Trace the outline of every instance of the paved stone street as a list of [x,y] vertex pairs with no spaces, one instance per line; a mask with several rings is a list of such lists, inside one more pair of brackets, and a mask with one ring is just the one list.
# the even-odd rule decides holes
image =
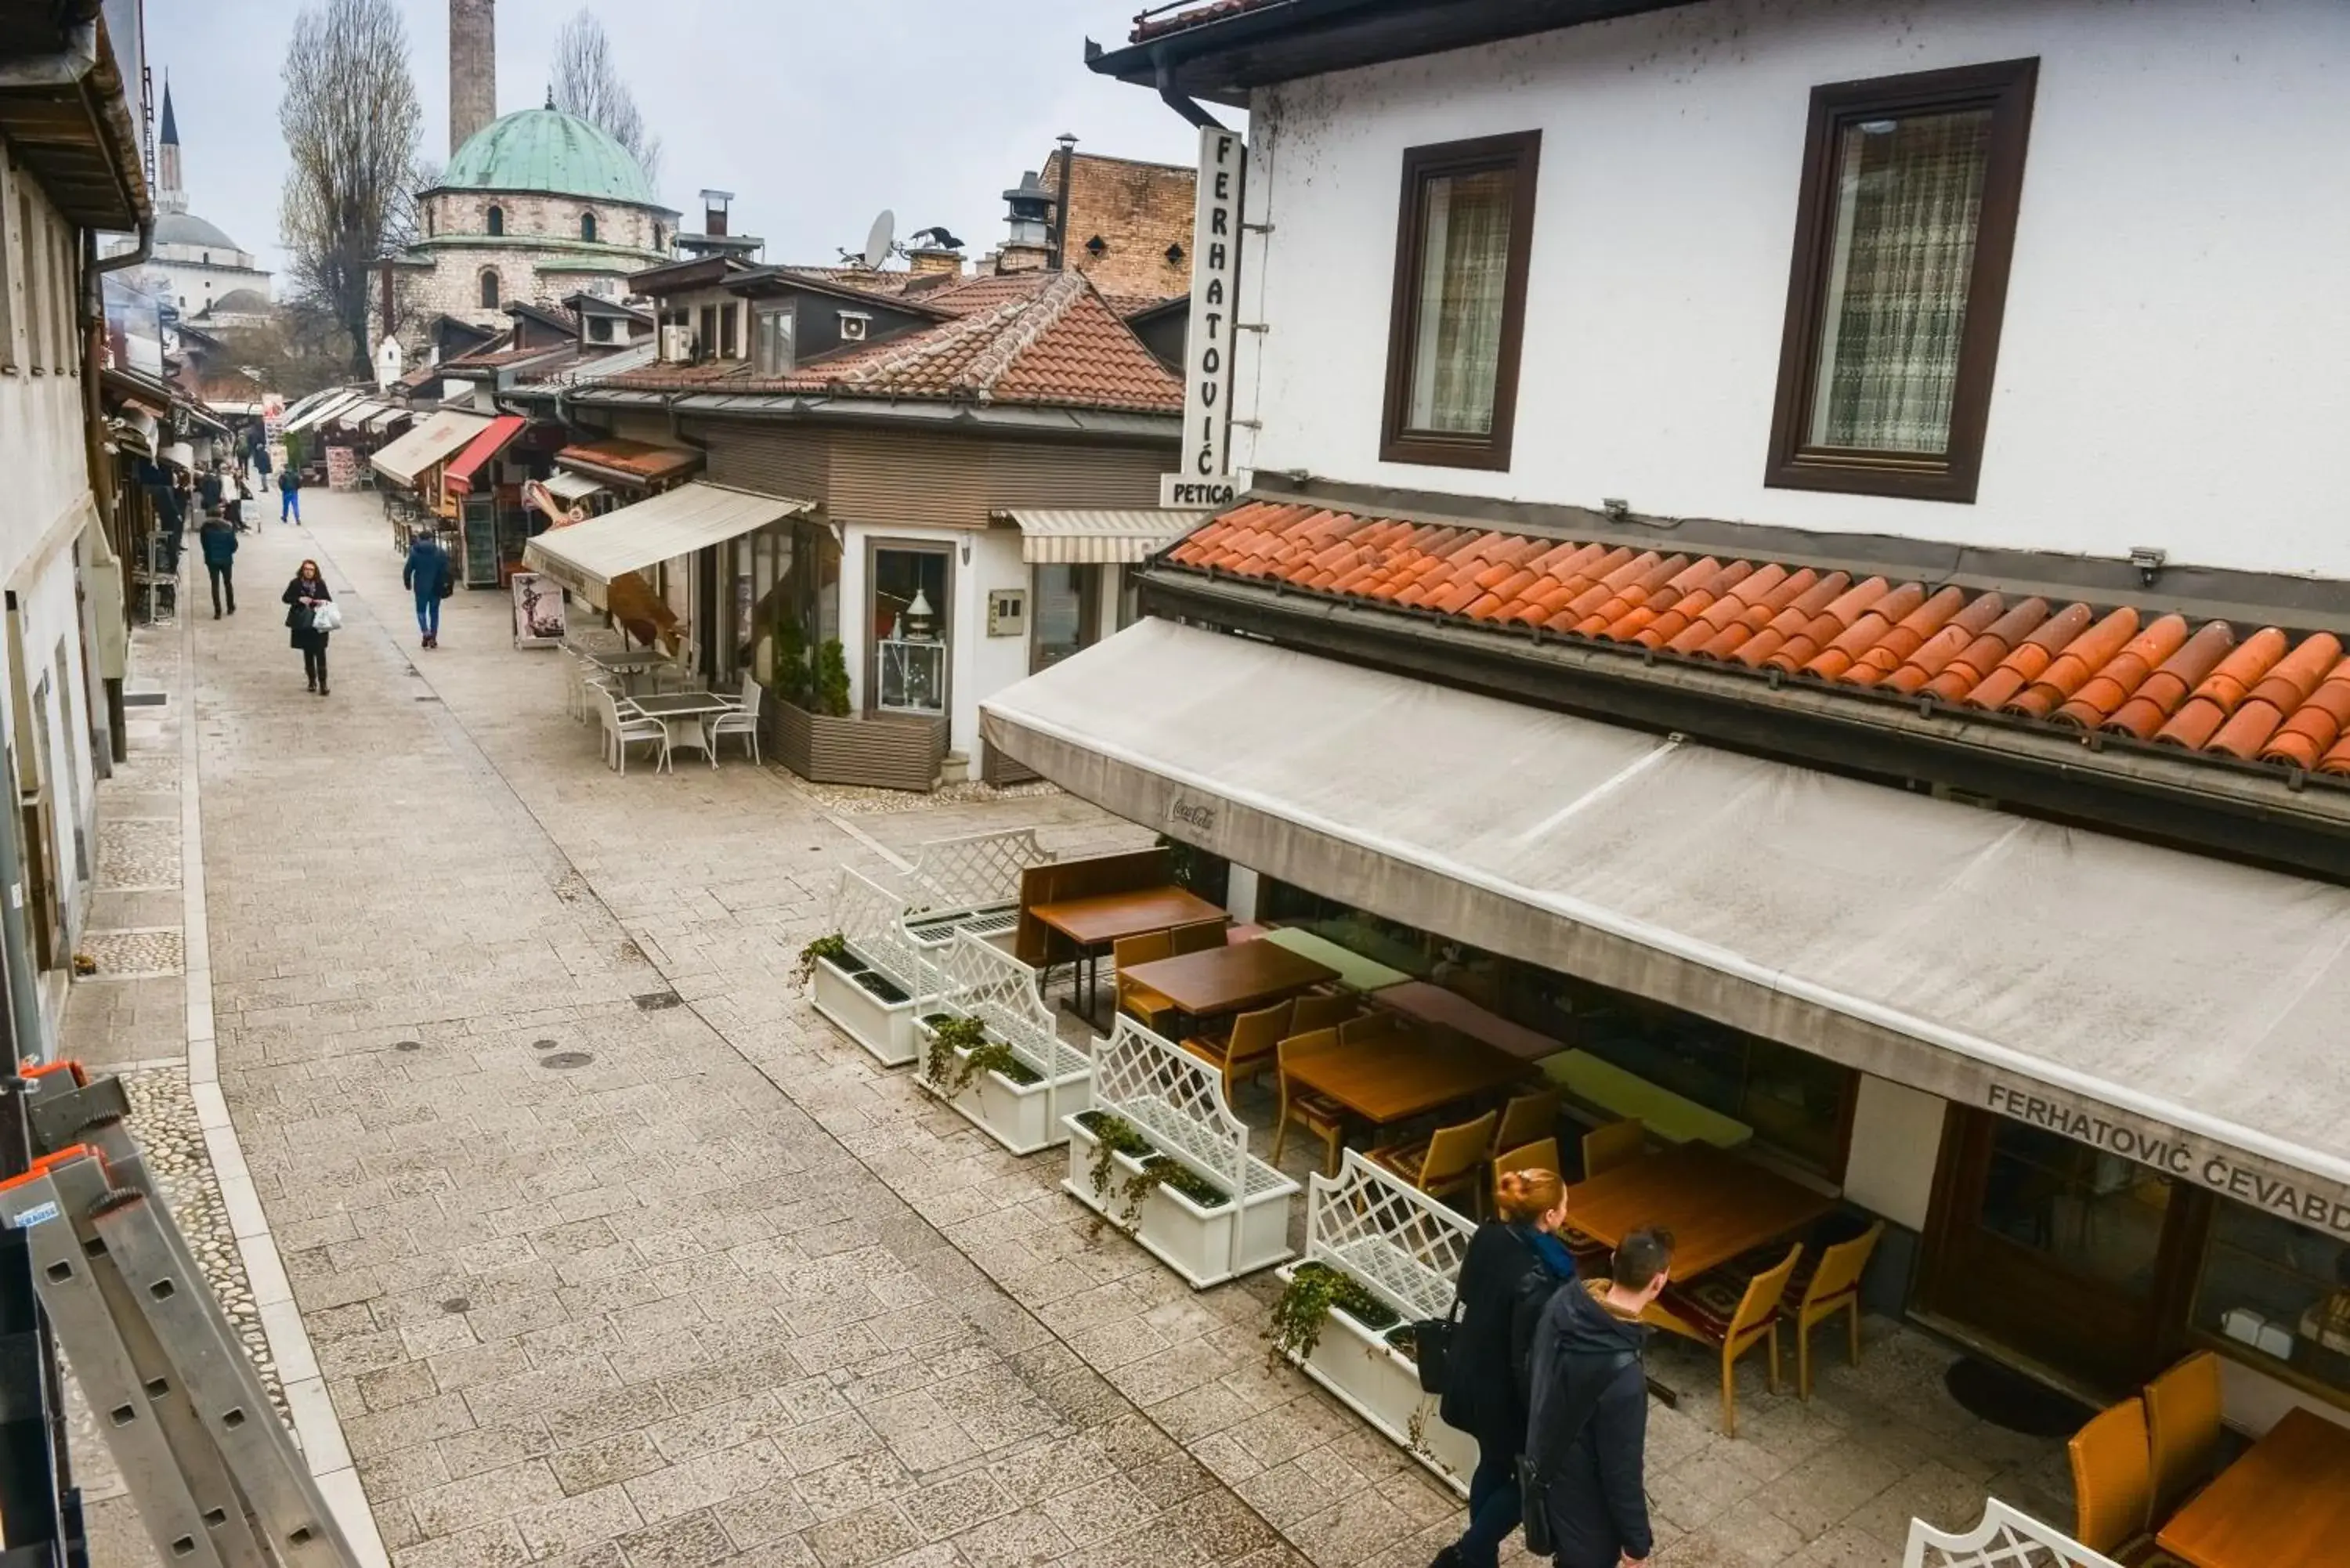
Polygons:
[[[1042,1563],[1419,1567],[1458,1525],[1454,1497],[1336,1403],[1263,1354],[1268,1276],[1199,1295],[1119,1236],[1097,1239],[1058,1186],[1063,1154],[1015,1159],[815,1017],[793,972],[801,943],[827,929],[837,867],[879,867],[928,838],[1032,824],[1057,848],[1133,841],[1135,831],[1047,789],[926,801],[814,790],[740,760],[617,776],[598,764],[595,734],[565,716],[557,655],[512,649],[502,596],[463,593],[448,603],[442,650],[421,653],[375,498],[306,493],[309,528],[263,527],[239,555],[243,612],[192,626],[205,942],[178,930],[177,727],[160,728],[107,789],[117,888],[108,940],[111,976],[76,988],[76,1048],[127,1066],[210,1057],[184,1019],[208,1018],[236,1148],[297,1309],[259,1307],[292,1397],[318,1378],[338,1419],[304,1436],[346,1446],[390,1562],[403,1568],[543,1563],[636,1568],[715,1563],[1001,1567]],[[1812,1405],[1745,1388],[1741,1440],[1718,1436],[1705,1359],[1662,1350],[1659,1373],[1690,1397],[1653,1411],[1650,1482],[1667,1563],[1893,1563],[1910,1513],[1971,1523],[1985,1490],[2065,1520],[2060,1449],[1982,1427],[1939,1393],[1948,1349],[1873,1321],[1868,1358],[1851,1372],[1831,1353]],[[332,644],[333,695],[306,694],[276,595],[304,553],[318,556],[348,618]],[[178,629],[140,634],[148,669],[177,668]],[[133,1532],[110,1530],[114,1562],[139,1562]]]

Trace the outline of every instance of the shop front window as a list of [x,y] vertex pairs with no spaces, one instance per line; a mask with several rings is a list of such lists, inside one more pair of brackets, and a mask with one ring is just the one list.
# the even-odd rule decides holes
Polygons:
[[2350,1395],[2350,1241],[2319,1233],[2240,1203],[2218,1202],[2196,1292],[2194,1327],[2226,1343],[2230,1352],[2251,1361],[2277,1363],[2293,1376]]
[[1033,567],[1032,671],[1046,669],[1091,644],[1097,621],[1095,597],[1100,568],[1095,566],[1039,564]]
[[2174,1191],[2169,1180],[2148,1168],[2030,1125],[2001,1119],[1993,1131],[1976,1225],[2030,1251],[2062,1259],[2062,1266],[2079,1277],[2136,1300],[2152,1295]]
[[943,549],[878,547],[873,550],[869,617],[873,705],[881,711],[942,716],[947,711],[949,556]]

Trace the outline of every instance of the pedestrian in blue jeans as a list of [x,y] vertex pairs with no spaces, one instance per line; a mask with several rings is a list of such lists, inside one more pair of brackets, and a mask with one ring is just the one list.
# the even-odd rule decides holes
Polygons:
[[297,524],[301,522],[298,495],[300,483],[297,470],[290,462],[280,471],[278,483],[281,494],[281,521]]
[[453,587],[450,557],[433,532],[425,529],[414,535],[403,569],[403,584],[413,591],[416,617],[425,649],[437,649],[438,624],[441,601]]

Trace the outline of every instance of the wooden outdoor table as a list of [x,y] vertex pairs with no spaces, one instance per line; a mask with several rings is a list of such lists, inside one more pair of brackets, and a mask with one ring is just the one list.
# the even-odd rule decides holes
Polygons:
[[1767,1168],[1700,1142],[1650,1155],[1568,1188],[1568,1224],[1615,1248],[1636,1228],[1661,1225],[1674,1233],[1672,1276],[1684,1282],[1757,1247],[1802,1232],[1835,1206],[1832,1199]]
[[2158,1532],[2160,1549],[2199,1568],[2342,1568],[2350,1565],[2350,1430],[2299,1407],[2292,1410]]
[[1523,1061],[1535,1062],[1559,1052],[1561,1042],[1506,1020],[1456,992],[1423,981],[1408,980],[1376,990],[1371,1001],[1415,1020],[1445,1029],[1495,1048]]
[[1267,1005],[1336,978],[1336,971],[1271,941],[1263,940],[1219,947],[1133,966],[1123,971],[1123,976],[1166,997],[1177,1009],[1195,1018],[1220,1015]]
[[1100,951],[1119,939],[1222,917],[1225,911],[1184,888],[1172,884],[1032,905],[1026,912],[1075,944],[1085,960],[1084,1002],[1079,1013],[1090,1019],[1095,1010]]
[[1482,1043],[1462,1038],[1441,1039],[1416,1031],[1399,1030],[1314,1054],[1292,1064],[1286,1071],[1294,1082],[1332,1099],[1374,1127],[1389,1126],[1525,1078],[1527,1064]]

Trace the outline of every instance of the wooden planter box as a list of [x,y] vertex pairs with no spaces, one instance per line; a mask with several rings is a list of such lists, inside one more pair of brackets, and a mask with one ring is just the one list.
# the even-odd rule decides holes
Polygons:
[[888,1002],[859,982],[854,972],[820,958],[815,964],[811,997],[816,1010],[847,1033],[885,1066],[899,1066],[915,1061],[918,1052],[915,1032],[918,999],[910,995],[899,1002]]
[[[1475,1439],[1445,1423],[1437,1413],[1438,1397],[1422,1392],[1415,1362],[1341,1310],[1332,1309],[1325,1318],[1322,1333],[1310,1357],[1301,1360],[1292,1355],[1290,1360],[1458,1493],[1465,1496],[1478,1458]],[[1277,1272],[1285,1286],[1295,1268],[1286,1265]]]
[[949,728],[946,720],[889,715],[854,715],[837,718],[811,712],[776,700],[770,740],[774,753],[793,772],[815,783],[889,788],[925,793],[934,789],[947,748]]
[[[922,1086],[942,1099],[1009,1151],[1020,1156],[1034,1153],[1062,1142],[1067,1136],[1062,1118],[1091,1108],[1091,1071],[1088,1064],[1060,1073],[1056,1083],[1045,1077],[1028,1085],[1016,1084],[993,1070],[979,1074],[959,1093],[951,1096],[923,1075]],[[927,1062],[931,1032],[928,1024],[917,1019],[914,1027],[922,1061]],[[969,1054],[959,1049],[954,1053],[959,1068]]]
[[[1153,1189],[1143,1202],[1134,1240],[1200,1290],[1284,1261],[1293,1254],[1287,1241],[1288,1199],[1243,1204],[1237,1194],[1214,1208],[1202,1208],[1180,1192],[1163,1185]],[[1097,1140],[1072,1114],[1062,1118],[1068,1136],[1069,1163],[1064,1189],[1087,1208],[1118,1224],[1118,1185],[1141,1170],[1141,1161],[1118,1152],[1111,1155],[1117,1173],[1107,1199],[1095,1195],[1089,1171]]]

